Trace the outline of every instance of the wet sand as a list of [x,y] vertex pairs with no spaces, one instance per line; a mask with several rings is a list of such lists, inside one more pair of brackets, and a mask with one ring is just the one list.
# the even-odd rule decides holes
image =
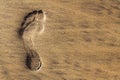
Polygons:
[[[19,0],[21,1],[15,0],[1,0],[0,5],[0,80],[119,80],[120,78],[120,0]],[[41,35],[37,36],[35,42],[35,46],[40,56],[43,63],[42,68],[38,71],[31,71],[26,67],[25,63],[26,55],[26,51],[24,47],[22,39],[19,37],[18,32],[21,26],[24,16],[28,13],[34,10],[39,10],[37,9],[41,9],[47,12],[47,20],[45,30]]]

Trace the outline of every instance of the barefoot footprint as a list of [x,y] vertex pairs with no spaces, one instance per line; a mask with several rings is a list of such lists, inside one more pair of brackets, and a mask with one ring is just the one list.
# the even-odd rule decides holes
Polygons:
[[40,66],[41,68],[42,63],[40,59],[39,55],[34,46],[34,39],[36,34],[41,34],[44,30],[44,24],[46,20],[46,16],[44,12],[41,10],[36,10],[34,11],[27,14],[29,15],[25,16],[24,21],[22,24],[22,28],[20,29],[19,33],[21,36],[24,42],[25,47],[27,51],[27,53],[26,64],[29,69],[34,70],[34,71],[39,70]]

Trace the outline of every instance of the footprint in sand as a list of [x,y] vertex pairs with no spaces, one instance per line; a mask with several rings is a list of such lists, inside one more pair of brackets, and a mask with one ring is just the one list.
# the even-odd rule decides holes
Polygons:
[[34,42],[35,35],[40,34],[43,32],[44,32],[44,26],[46,19],[46,17],[45,12],[44,12],[41,10],[35,10],[35,11],[28,13],[26,17],[25,15],[24,21],[23,21],[21,29],[19,30],[19,34],[22,38],[24,43],[25,48],[27,51],[26,64],[28,68],[35,71],[40,69],[40,68],[42,64],[40,57],[34,46],[34,44],[35,40]]

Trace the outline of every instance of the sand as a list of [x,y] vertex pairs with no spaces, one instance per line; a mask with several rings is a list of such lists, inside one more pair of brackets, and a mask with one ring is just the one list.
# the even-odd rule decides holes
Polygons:
[[[1,0],[0,3],[0,80],[119,80],[120,78],[120,0]],[[24,16],[28,13],[34,10],[38,10],[41,9],[47,12],[47,20],[45,30],[41,35],[37,36],[35,42],[35,46],[40,56],[43,63],[42,68],[38,71],[32,71],[27,68],[25,64],[26,55],[26,51],[24,47],[23,41],[18,34],[18,30],[20,29]]]

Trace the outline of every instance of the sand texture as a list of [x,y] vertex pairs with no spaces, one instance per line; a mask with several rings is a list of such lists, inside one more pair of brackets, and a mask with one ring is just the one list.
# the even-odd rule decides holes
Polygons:
[[[0,0],[0,80],[120,80],[120,0]],[[47,16],[46,26],[44,32],[35,38],[35,47],[39,54],[43,63],[42,68],[38,71],[32,71],[27,68],[25,64],[26,55],[26,51],[24,46],[23,41],[18,34],[18,30],[20,29],[24,16],[28,13],[34,10],[38,10],[41,9],[47,12]]]

